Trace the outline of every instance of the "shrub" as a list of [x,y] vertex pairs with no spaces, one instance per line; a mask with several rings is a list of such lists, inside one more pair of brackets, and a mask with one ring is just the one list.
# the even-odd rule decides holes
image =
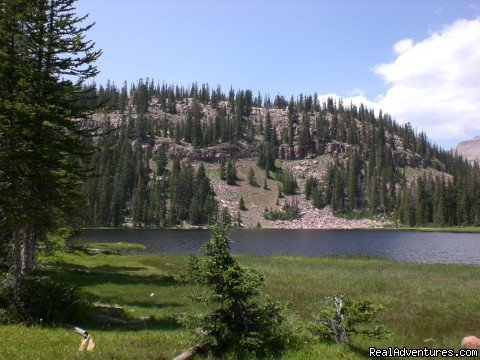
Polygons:
[[256,183],[255,175],[254,171],[252,167],[250,167],[248,173],[248,181],[251,186],[258,186],[257,181]]
[[253,299],[260,294],[260,288],[264,283],[264,277],[254,269],[246,268],[239,265],[229,251],[229,240],[223,227],[216,226],[213,231],[211,240],[201,247],[207,252],[204,258],[193,256],[189,259],[189,265],[187,271],[179,278],[183,283],[201,286],[207,289],[200,294],[192,296],[193,299],[210,304],[218,304],[218,308],[209,314],[202,316],[187,316],[181,320],[186,326],[195,330],[206,350],[216,356],[221,356],[228,353],[233,353],[238,356],[247,354],[259,356],[274,356],[282,351],[295,338],[291,322],[284,314],[286,305],[279,302],[269,302],[261,304]]
[[292,201],[292,203],[287,202],[283,205],[282,210],[283,211],[276,211],[268,210],[266,209],[264,213],[264,218],[267,220],[280,220],[285,221],[295,219],[299,217],[300,215],[300,211],[296,202],[297,201]]
[[47,233],[45,238],[43,241],[44,248],[43,246],[42,252],[46,255],[52,255],[56,251],[61,251],[65,250],[69,251],[73,249],[72,239],[75,234],[75,230],[70,227],[62,227],[54,230],[54,231]]
[[219,215],[219,216],[218,220],[221,225],[225,227],[230,227],[232,223],[232,218],[229,211],[227,207],[223,207]]
[[298,186],[295,178],[293,174],[290,170],[286,169],[282,173],[280,178],[282,183],[283,193],[286,195],[292,195],[296,192],[295,191]]
[[88,320],[91,314],[92,308],[91,303],[84,297],[80,293],[77,287],[65,283],[55,282],[47,277],[31,276],[23,276],[16,278],[7,276],[0,285],[0,323],[15,323],[32,324],[36,323],[51,324],[56,324]]
[[235,164],[233,161],[228,161],[227,165],[226,176],[226,181],[228,185],[236,185],[237,176]]
[[315,177],[311,176],[309,176],[306,181],[305,186],[305,195],[307,200],[310,200],[314,190],[316,190],[318,186],[318,181]]
[[243,196],[240,197],[239,205],[239,209],[243,211],[247,210]]
[[330,341],[334,341],[338,343],[348,343],[351,335],[359,335],[376,338],[382,338],[390,335],[378,321],[376,318],[378,313],[383,309],[383,306],[373,304],[368,300],[353,300],[347,297],[339,297],[336,296],[326,299],[326,307],[318,314],[314,314],[313,317],[316,321],[311,326],[312,333],[323,340]]

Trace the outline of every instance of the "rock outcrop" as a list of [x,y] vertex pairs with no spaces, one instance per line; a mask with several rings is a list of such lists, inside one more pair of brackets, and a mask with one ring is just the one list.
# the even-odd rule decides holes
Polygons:
[[466,141],[460,142],[457,146],[456,150],[465,158],[470,161],[479,161],[480,159],[480,136],[476,136],[474,139]]

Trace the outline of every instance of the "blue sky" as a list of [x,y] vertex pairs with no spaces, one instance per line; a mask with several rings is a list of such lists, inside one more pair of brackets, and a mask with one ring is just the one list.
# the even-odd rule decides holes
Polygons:
[[[250,89],[271,95],[326,94],[367,102],[374,107],[383,107],[401,122],[409,121],[419,129],[425,129],[432,139],[446,147],[455,145],[458,141],[480,134],[480,117],[475,117],[477,108],[471,108],[479,96],[469,92],[470,100],[465,104],[461,76],[455,80],[455,87],[449,82],[431,86],[432,79],[446,78],[443,74],[458,73],[447,66],[458,59],[467,58],[470,67],[460,66],[460,71],[472,71],[476,67],[480,68],[480,57],[474,48],[480,47],[476,37],[480,31],[480,0],[428,1],[424,0],[314,1],[242,1],[78,0],[76,6],[80,14],[90,13],[89,19],[97,23],[88,35],[104,53],[98,64],[101,73],[96,82],[104,84],[108,78],[120,85],[126,80],[131,83],[140,77],[186,85],[193,81],[206,82],[213,86],[220,84],[227,91],[231,85],[236,89]],[[413,104],[409,96],[416,93],[415,98],[429,98],[421,92],[409,91],[420,87],[431,92],[451,93],[450,97],[429,100],[427,104]],[[441,50],[450,48],[448,41],[458,44],[457,38],[468,38],[473,49],[466,44],[453,54]],[[444,114],[429,114],[436,101],[440,104],[451,103],[455,105]],[[458,118],[462,116],[460,111],[469,111],[469,118],[462,126],[458,125]],[[432,57],[441,58],[447,59],[440,66],[432,62]],[[424,72],[414,70],[419,63]]]

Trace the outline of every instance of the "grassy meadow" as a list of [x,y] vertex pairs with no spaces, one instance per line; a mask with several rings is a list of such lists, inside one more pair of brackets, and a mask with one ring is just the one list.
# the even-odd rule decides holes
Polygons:
[[[312,312],[320,311],[324,297],[334,295],[347,295],[353,298],[369,298],[375,303],[383,304],[385,308],[380,314],[380,320],[393,335],[387,339],[380,340],[353,338],[350,346],[320,343],[306,337],[302,347],[285,352],[282,359],[366,359],[369,346],[383,347],[394,346],[415,348],[432,347],[458,349],[462,338],[471,334],[480,335],[480,315],[478,303],[480,296],[480,267],[463,265],[431,265],[399,263],[377,258],[309,258],[278,256],[261,257],[242,255],[237,257],[241,264],[259,269],[268,278],[262,294],[273,299],[290,301],[298,322],[304,326],[310,321]],[[44,263],[61,267],[58,269],[45,269],[38,272],[79,286],[96,303],[121,305],[131,320],[148,317],[142,324],[106,326],[87,322],[79,324],[88,330],[97,343],[93,353],[77,353],[81,338],[69,327],[56,327],[0,325],[0,359],[171,359],[195,343],[195,336],[180,326],[174,318],[181,313],[202,313],[209,309],[190,300],[187,295],[196,289],[177,286],[174,276],[185,269],[187,257],[176,255],[119,255],[112,252],[94,255],[78,250],[73,253],[60,253],[39,259]],[[117,251],[122,247],[115,244],[104,248]],[[90,272],[75,272],[79,268]]]

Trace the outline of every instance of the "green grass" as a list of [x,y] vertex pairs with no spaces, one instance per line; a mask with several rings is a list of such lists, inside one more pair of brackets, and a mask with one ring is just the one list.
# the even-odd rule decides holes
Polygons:
[[117,252],[128,251],[141,250],[145,250],[147,246],[140,244],[116,242],[118,243],[105,243],[101,242],[97,243],[87,243],[82,245],[83,248],[98,249],[105,251],[114,253]]
[[[480,313],[477,308],[480,295],[480,267],[465,265],[443,265],[405,264],[377,258],[330,258],[324,259],[278,256],[261,257],[241,255],[237,257],[241,264],[259,269],[267,278],[263,296],[290,301],[301,322],[309,322],[312,313],[321,309],[324,297],[334,295],[347,295],[353,298],[367,298],[386,307],[379,319],[394,336],[384,340],[354,338],[351,346],[318,343],[308,338],[302,348],[285,353],[282,359],[364,359],[369,346],[384,347],[393,346],[417,348],[432,347],[458,349],[462,336],[480,333]],[[79,251],[72,254],[58,254],[42,261],[59,266],[62,270],[44,270],[40,273],[79,285],[95,302],[122,305],[131,319],[137,319],[141,316],[151,316],[145,325],[109,327],[91,323],[80,324],[90,331],[97,344],[94,353],[77,353],[81,338],[69,327],[52,328],[39,326],[29,327],[10,325],[0,325],[0,359],[171,359],[195,343],[195,336],[177,324],[174,315],[185,312],[190,314],[205,312],[207,308],[191,301],[187,296],[194,288],[177,286],[174,276],[185,269],[187,257],[178,255],[89,255]],[[72,272],[70,268],[80,268],[92,271],[88,273]],[[424,339],[435,339],[436,343],[425,345]]]
[[462,227],[456,226],[449,227],[390,227],[386,227],[387,229],[400,230],[411,231],[434,232],[460,233],[480,233],[480,227],[472,226],[466,226]]

